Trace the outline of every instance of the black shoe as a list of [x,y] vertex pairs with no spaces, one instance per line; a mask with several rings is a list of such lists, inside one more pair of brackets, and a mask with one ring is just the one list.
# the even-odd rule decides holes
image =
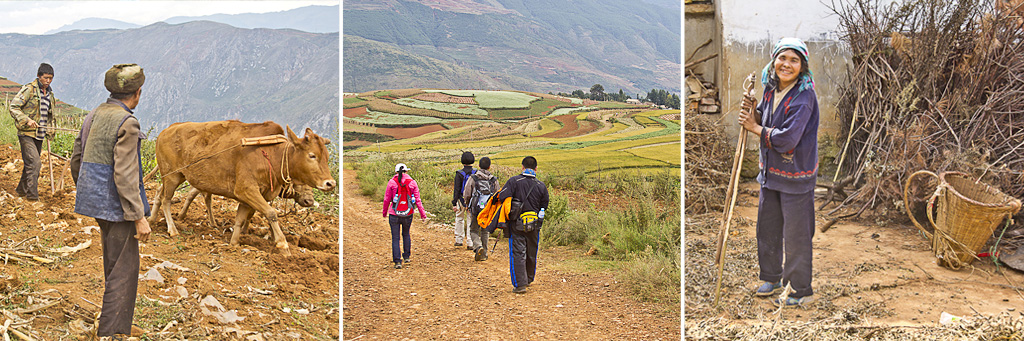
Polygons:
[[463,243],[459,242],[455,242],[454,245],[454,246],[458,247],[456,246],[463,246]]
[[513,293],[519,294],[523,294],[527,292],[527,286],[529,285],[522,285],[524,286],[517,287],[512,290]]
[[395,263],[394,268],[397,269],[402,269],[403,266],[402,263]]
[[405,258],[404,260],[403,258],[403,263],[411,263],[411,260],[409,258]]
[[474,260],[477,261],[483,261],[487,259],[488,258],[485,249],[481,247],[482,248],[478,248],[475,252]]

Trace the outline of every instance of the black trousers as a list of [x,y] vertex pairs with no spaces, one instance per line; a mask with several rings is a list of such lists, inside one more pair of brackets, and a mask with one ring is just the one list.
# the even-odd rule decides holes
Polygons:
[[138,241],[134,236],[136,231],[134,222],[113,222],[97,219],[101,230],[103,253],[104,277],[104,290],[102,307],[96,336],[111,336],[115,334],[121,334],[130,335],[136,300],[140,265],[140,257]]
[[41,166],[40,154],[43,141],[27,136],[18,136],[21,149],[22,158],[24,162],[20,180],[16,190],[17,195],[25,197],[34,200],[39,199],[38,182]]
[[528,285],[534,281],[535,277],[540,234],[540,230],[538,229],[531,232],[520,232],[512,230],[509,240],[510,248],[510,274],[513,287],[518,287]]

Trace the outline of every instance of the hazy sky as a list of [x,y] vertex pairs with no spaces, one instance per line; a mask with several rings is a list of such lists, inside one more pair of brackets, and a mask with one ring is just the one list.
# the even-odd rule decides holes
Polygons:
[[198,16],[222,13],[227,14],[278,12],[311,5],[339,5],[340,1],[333,1],[0,1],[0,33],[13,33],[40,34],[89,17],[112,19],[142,25],[146,25],[177,16]]

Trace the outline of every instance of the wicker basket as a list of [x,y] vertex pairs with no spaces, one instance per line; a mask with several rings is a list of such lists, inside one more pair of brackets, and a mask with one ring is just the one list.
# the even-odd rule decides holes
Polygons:
[[[904,189],[904,203],[911,220],[931,241],[939,265],[954,269],[958,269],[976,259],[976,255],[987,242],[995,230],[1004,220],[1009,218],[1021,209],[1021,201],[1003,193],[999,190],[988,185],[972,179],[966,174],[957,172],[945,172],[938,175],[928,171],[917,171],[909,177]],[[923,173],[938,178],[939,182],[935,192],[928,201],[927,216],[934,230],[934,234],[927,231],[914,217],[909,208],[908,194],[910,184],[913,178]]]

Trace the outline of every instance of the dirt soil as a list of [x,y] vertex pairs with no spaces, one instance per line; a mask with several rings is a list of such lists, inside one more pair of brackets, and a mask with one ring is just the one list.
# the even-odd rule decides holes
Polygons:
[[487,261],[473,262],[473,253],[462,246],[455,247],[452,226],[415,220],[412,226],[412,262],[402,269],[392,269],[390,244],[390,231],[385,218],[380,216],[381,204],[360,196],[354,170],[344,170],[344,222],[347,230],[344,237],[343,308],[343,336],[344,340],[403,339],[486,340],[599,339],[679,340],[680,332],[679,311],[668,312],[652,304],[641,303],[628,297],[624,285],[617,283],[611,272],[580,272],[568,270],[565,265],[580,253],[563,249],[544,249],[540,251],[536,280],[525,295],[512,294],[508,270],[508,242],[502,239]]
[[559,116],[552,118],[562,123],[562,128],[556,131],[541,136],[543,137],[558,138],[580,136],[588,134],[599,128],[600,126],[591,121],[577,121],[575,114],[568,114]]
[[[280,340],[285,339],[338,339],[338,302],[338,217],[294,206],[290,200],[275,199],[282,227],[292,247],[293,257],[281,256],[268,238],[271,234],[265,219],[258,213],[239,247],[231,247],[227,243],[230,233],[223,232],[233,220],[236,201],[214,197],[214,213],[222,227],[210,227],[201,200],[195,202],[185,217],[176,219],[182,234],[173,238],[166,235],[166,222],[155,223],[149,242],[141,245],[142,256],[140,277],[150,271],[158,271],[165,281],[140,280],[134,322],[149,340],[210,339]],[[10,146],[0,146],[0,176],[0,252],[18,251],[56,260],[45,265],[9,260],[0,262],[0,307],[5,313],[47,302],[57,302],[53,306],[31,313],[16,313],[15,326],[41,340],[74,340],[94,332],[93,325],[103,294],[102,242],[95,220],[72,212],[76,195],[70,174],[64,175],[68,188],[51,196],[46,159],[39,185],[41,200],[38,204],[13,197],[21,171],[20,153]],[[199,302],[208,296],[214,298],[228,311],[235,311],[243,320],[225,324],[201,311]],[[63,255],[46,250],[90,241],[91,245],[83,250]],[[148,196],[153,199],[159,183],[146,184]],[[66,162],[54,162],[54,176],[58,178]],[[155,267],[165,261],[173,265],[169,268]],[[182,203],[174,203],[171,212],[179,211]]]
[[[958,271],[937,266],[929,242],[913,225],[882,225],[841,221],[825,233],[817,231],[814,236],[814,271],[812,284],[817,301],[805,309],[785,309],[782,314],[783,320],[866,326],[901,326],[907,328],[937,326],[942,311],[957,316],[978,316],[991,317],[1006,312],[1016,316],[1024,307],[1024,274],[1005,267],[998,270],[989,258],[974,261],[972,265]],[[714,250],[720,215],[710,215],[704,225],[712,227],[701,231],[691,226],[687,227],[687,320],[687,329],[709,319],[726,318],[733,325],[763,325],[774,320],[776,308],[767,299],[753,297],[752,292],[760,283],[757,276],[755,231],[757,207],[757,183],[743,183],[735,212],[740,216],[727,243],[726,274],[723,280],[723,309],[714,309],[711,303],[714,297]],[[816,223],[819,228],[827,221],[819,215]],[[689,217],[686,224],[698,224]]]

